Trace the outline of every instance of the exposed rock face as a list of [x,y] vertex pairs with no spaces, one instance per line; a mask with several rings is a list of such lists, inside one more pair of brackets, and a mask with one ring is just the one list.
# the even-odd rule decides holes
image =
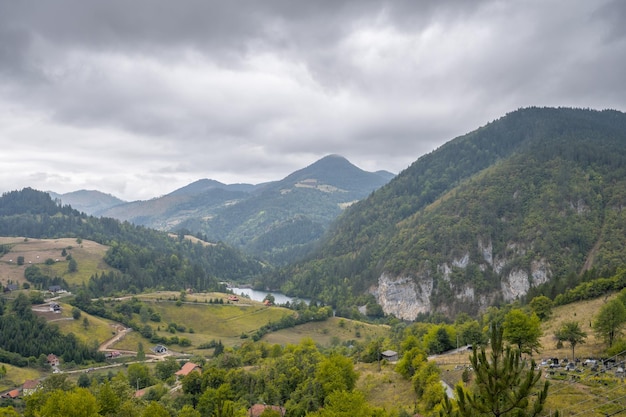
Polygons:
[[431,311],[431,305],[430,298],[433,288],[433,280],[424,279],[418,283],[411,277],[393,277],[384,273],[379,277],[378,286],[372,288],[371,291],[386,314],[394,314],[396,317],[407,320],[414,320],[419,313],[426,313]]
[[551,272],[545,259],[531,262],[531,268],[530,275],[525,271],[518,269],[513,270],[501,283],[503,297],[505,301],[511,301],[525,295],[532,286],[536,286],[547,282],[551,276]]
[[479,237],[478,242],[478,246],[481,253],[486,263],[493,266],[493,249],[491,240],[485,244],[483,242]]
[[[386,273],[381,274],[376,285],[370,289],[386,314],[392,314],[401,319],[414,320],[418,314],[432,312],[434,308],[445,314],[452,314],[456,311],[464,311],[463,306],[470,304],[479,309],[486,308],[491,300],[499,296],[506,301],[511,301],[526,295],[531,287],[546,283],[552,276],[550,266],[545,259],[533,260],[528,268],[515,267],[509,270],[508,264],[526,254],[526,249],[521,244],[509,243],[503,253],[494,254],[491,241],[485,242],[478,238],[477,243],[481,259],[473,260],[467,252],[460,257],[456,257],[435,267],[437,278],[428,273],[418,273],[413,276],[396,276]],[[481,292],[475,288],[473,282],[452,282],[451,277],[454,270],[464,269],[473,264],[481,271],[491,270],[501,276],[499,292],[491,293]],[[453,296],[439,301],[435,307],[432,303],[432,297],[441,283],[449,288]]]
[[523,295],[527,292],[530,287],[530,284],[528,275],[524,270],[516,269],[511,271],[506,278],[502,280],[501,285],[501,289],[503,297],[505,301],[510,301],[515,299]]

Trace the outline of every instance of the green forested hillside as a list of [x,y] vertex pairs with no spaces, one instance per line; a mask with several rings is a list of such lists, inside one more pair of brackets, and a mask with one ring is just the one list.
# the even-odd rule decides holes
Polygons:
[[416,282],[428,280],[433,289],[429,297],[433,307],[450,307],[460,288],[470,288],[474,295],[461,301],[464,305],[492,302],[501,297],[502,283],[511,275],[527,274],[530,287],[547,280],[544,290],[554,292],[567,285],[567,276],[587,269],[612,270],[625,261],[625,219],[622,209],[626,203],[626,115],[616,111],[597,111],[573,109],[530,108],[516,111],[473,132],[453,140],[417,161],[388,184],[351,208],[334,224],[317,253],[306,262],[287,269],[281,277],[273,277],[287,292],[317,297],[336,305],[376,284],[382,273],[392,277],[409,276]]
[[70,207],[57,205],[48,194],[28,188],[23,190],[6,193],[0,198],[0,236],[22,236],[34,238],[51,238],[70,237],[95,241],[110,247],[105,257],[107,264],[119,271],[93,276],[89,285],[95,296],[105,295],[114,291],[141,290],[145,288],[158,288],[178,290],[191,287],[200,290],[218,289],[221,281],[234,281],[249,280],[261,273],[263,268],[260,263],[245,256],[238,251],[223,244],[193,243],[182,236],[172,237],[165,233],[108,218],[89,217],[74,210]]

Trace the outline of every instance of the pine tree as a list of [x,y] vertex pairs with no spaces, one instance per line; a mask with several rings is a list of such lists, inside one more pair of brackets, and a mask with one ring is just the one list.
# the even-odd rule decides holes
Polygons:
[[549,382],[547,381],[541,386],[540,382],[541,372],[536,370],[534,360],[529,365],[526,360],[522,360],[520,350],[509,346],[503,347],[503,330],[501,326],[493,326],[491,333],[491,351],[488,357],[484,347],[473,351],[470,361],[474,371],[474,378],[473,389],[467,390],[461,385],[456,386],[456,408],[446,396],[443,403],[442,416],[465,417],[491,416],[496,417],[531,417],[538,416],[543,409],[548,395]]

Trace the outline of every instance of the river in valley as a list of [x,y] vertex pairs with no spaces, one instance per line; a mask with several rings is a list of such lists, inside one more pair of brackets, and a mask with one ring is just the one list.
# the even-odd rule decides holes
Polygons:
[[275,304],[284,304],[288,302],[292,303],[295,301],[303,301],[307,304],[309,304],[310,300],[287,296],[279,292],[272,292],[257,290],[251,288],[229,287],[229,288],[234,294],[247,297],[255,301],[263,301],[265,297],[269,294],[273,295],[275,300]]

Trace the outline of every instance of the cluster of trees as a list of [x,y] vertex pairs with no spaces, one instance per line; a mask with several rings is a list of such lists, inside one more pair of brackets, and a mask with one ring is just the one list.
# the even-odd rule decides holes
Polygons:
[[600,277],[580,283],[574,287],[560,293],[554,297],[554,305],[563,305],[575,302],[594,298],[617,291],[619,291],[626,287],[626,270],[623,266],[618,268],[616,272],[610,276]]
[[[526,327],[528,323],[520,323],[516,308],[507,312],[493,311],[487,320],[500,317],[501,322],[491,322],[491,328],[478,331],[470,359],[474,372],[464,377],[464,385],[457,387],[457,401],[449,401],[443,390],[440,371],[434,363],[427,360],[429,347],[436,338],[453,329],[460,335],[476,325],[470,320],[462,320],[448,328],[432,323],[397,324],[390,338],[358,341],[321,350],[308,338],[295,345],[280,346],[250,340],[235,348],[224,347],[219,341],[210,343],[214,348],[221,347],[221,353],[209,361],[201,357],[191,357],[191,361],[203,367],[201,372],[192,372],[182,379],[180,392],[170,390],[176,383],[175,373],[183,364],[171,356],[152,367],[136,362],[116,374],[82,374],[75,385],[63,375],[53,375],[45,380],[41,389],[25,400],[24,416],[171,416],[210,416],[225,417],[246,416],[248,408],[257,402],[284,407],[288,417],[309,415],[320,417],[349,416],[406,417],[415,413],[472,416],[501,405],[501,411],[491,415],[518,415],[502,412],[506,409],[525,410],[534,415],[542,409],[547,393],[547,384],[540,384],[538,372],[521,358],[522,350],[533,346],[520,336],[520,327]],[[411,381],[419,400],[415,405],[384,410],[368,404],[363,393],[356,389],[358,376],[353,364],[357,361],[380,362],[380,353],[387,348],[397,348],[402,356],[393,369]],[[140,399],[135,396],[135,390],[146,388],[146,392]],[[490,356],[485,355],[485,342],[490,339]],[[0,413],[10,413],[9,409],[0,409]]]
[[36,288],[40,290],[47,290],[50,286],[55,285],[59,285],[63,288],[69,288],[68,284],[63,278],[56,276],[52,276],[48,275],[37,265],[29,265],[24,272],[24,277]]
[[[534,417],[542,414],[548,394],[549,384],[548,380],[541,384],[541,370],[536,369],[534,361],[529,362],[522,360],[521,351],[510,346],[505,346],[503,342],[504,329],[498,326],[493,326],[490,335],[490,351],[488,356],[484,347],[474,351],[469,359],[474,370],[474,382],[469,390],[461,384],[456,386],[456,400],[450,400],[447,396],[442,400],[443,406],[440,412],[440,416],[458,417],[491,416],[497,417],[514,416],[521,416]],[[560,416],[557,411],[556,417]]]

